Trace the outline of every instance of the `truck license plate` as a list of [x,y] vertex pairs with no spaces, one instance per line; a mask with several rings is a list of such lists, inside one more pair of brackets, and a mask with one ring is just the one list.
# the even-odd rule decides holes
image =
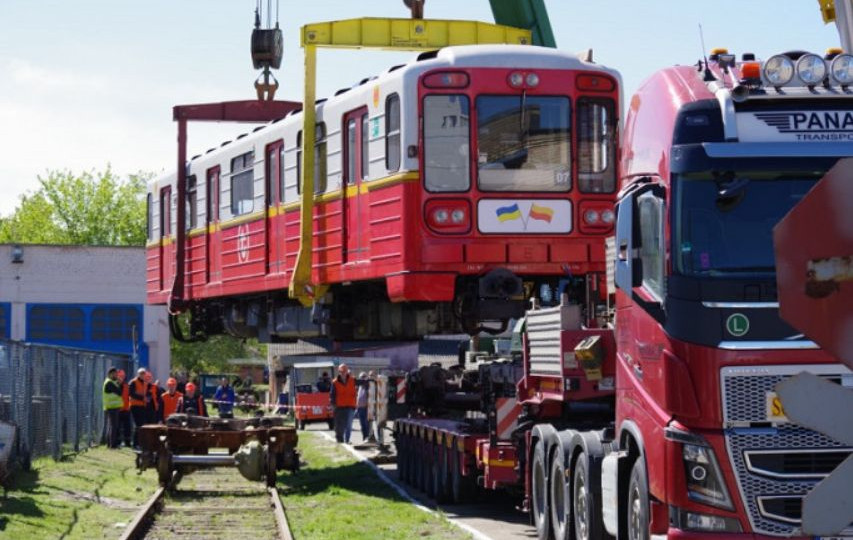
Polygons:
[[312,413],[316,415],[321,415],[323,411],[321,406],[315,406],[313,407],[312,408]]
[[[780,423],[781,422],[789,422],[784,410],[781,400],[775,392],[766,392],[766,417],[767,421]],[[832,540],[831,538],[826,540]]]

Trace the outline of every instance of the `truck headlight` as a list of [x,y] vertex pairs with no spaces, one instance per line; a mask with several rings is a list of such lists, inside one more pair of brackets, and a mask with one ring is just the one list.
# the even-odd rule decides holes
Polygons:
[[692,500],[720,508],[732,510],[733,506],[714,452],[710,446],[696,444],[684,443],[682,454],[685,469],[688,497]]

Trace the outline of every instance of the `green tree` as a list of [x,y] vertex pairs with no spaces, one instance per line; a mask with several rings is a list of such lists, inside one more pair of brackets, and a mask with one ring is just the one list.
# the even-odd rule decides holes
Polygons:
[[[210,373],[227,373],[233,370],[226,362],[230,359],[257,357],[266,357],[266,347],[253,339],[245,340],[226,335],[215,335],[209,337],[206,341],[196,342],[182,342],[172,338],[170,346],[172,371],[177,372],[182,371],[195,374]],[[187,314],[179,316],[179,323],[183,329],[184,335],[188,335]]]
[[109,166],[103,172],[85,171],[79,174],[68,171],[48,171],[46,176],[38,176],[40,187],[35,192],[22,195],[18,206],[12,215],[0,221],[0,242],[64,244],[79,245],[144,245],[146,238],[146,183],[154,175],[150,173],[133,174],[123,179],[114,174]]

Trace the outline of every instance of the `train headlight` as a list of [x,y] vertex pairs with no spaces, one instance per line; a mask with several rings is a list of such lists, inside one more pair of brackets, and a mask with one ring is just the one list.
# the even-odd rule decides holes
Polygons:
[[593,209],[589,209],[583,212],[583,218],[586,223],[590,225],[594,225],[598,224],[601,219],[601,217],[598,211]]
[[798,78],[805,84],[809,86],[814,86],[823,82],[827,71],[825,61],[815,54],[806,54],[799,58],[796,65],[796,70]]
[[537,74],[533,73],[528,73],[526,77],[526,82],[527,86],[531,87],[535,87],[538,86],[539,82],[539,78]]
[[442,234],[463,234],[469,232],[471,225],[471,210],[469,201],[461,199],[435,199],[426,201],[424,211],[424,216],[428,227],[435,232]]
[[794,64],[792,60],[786,56],[782,55],[775,55],[766,61],[764,67],[764,75],[769,84],[773,86],[783,86],[792,80],[794,73]]
[[842,85],[848,85],[853,84],[853,55],[847,54],[840,54],[832,60],[830,67],[830,71],[832,78],[838,83]]
[[522,86],[524,82],[524,77],[522,73],[518,72],[514,72],[509,75],[508,81],[510,85],[515,88],[518,88]]
[[615,214],[613,210],[604,210],[601,214],[601,218],[602,222],[609,224],[610,224],[614,223],[615,219]]

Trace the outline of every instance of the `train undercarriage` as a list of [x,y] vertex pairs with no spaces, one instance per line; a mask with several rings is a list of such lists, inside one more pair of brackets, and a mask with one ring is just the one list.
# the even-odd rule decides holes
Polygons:
[[262,342],[286,342],[309,337],[327,337],[335,341],[382,340],[417,340],[426,335],[500,333],[505,331],[510,321],[521,317],[531,298],[536,298],[542,305],[549,305],[566,292],[573,297],[589,296],[596,280],[555,276],[526,276],[522,278],[503,268],[497,268],[481,276],[465,276],[457,278],[454,301],[436,302],[393,302],[389,299],[386,284],[381,280],[332,285],[321,301],[308,309],[287,297],[286,291],[253,296],[229,297],[195,301],[189,305],[189,324],[183,326],[174,315],[171,319],[171,330],[176,339],[187,341],[199,341],[210,335],[227,334],[242,338],[255,338]]

